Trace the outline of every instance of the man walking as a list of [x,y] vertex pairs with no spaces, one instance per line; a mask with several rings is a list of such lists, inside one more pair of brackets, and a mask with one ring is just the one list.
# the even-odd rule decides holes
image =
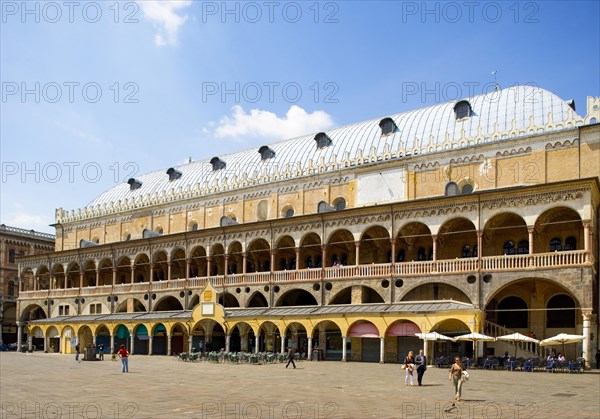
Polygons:
[[426,360],[426,356],[424,355],[424,351],[421,349],[415,359],[415,362],[417,366],[417,377],[418,385],[421,386],[422,384],[422,380],[425,370],[426,372],[426,367],[427,363]]
[[294,361],[295,351],[293,348],[289,347],[288,350],[287,359],[288,357],[288,362],[286,366],[287,369],[289,365],[291,362],[295,370],[296,366]]
[[100,343],[98,347],[98,351],[99,355],[98,359],[101,360],[105,359],[104,358],[104,344],[102,343]]

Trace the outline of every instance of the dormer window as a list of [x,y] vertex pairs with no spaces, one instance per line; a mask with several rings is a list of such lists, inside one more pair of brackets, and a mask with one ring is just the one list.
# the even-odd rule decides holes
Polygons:
[[317,145],[317,149],[320,149],[325,148],[332,145],[333,143],[331,139],[324,133],[322,132],[317,134],[314,138],[314,141],[315,139]]
[[179,171],[172,167],[171,167],[166,172],[169,177],[170,182],[171,181],[179,179],[182,175],[182,172]]
[[138,189],[142,186],[142,182],[137,179],[133,178],[130,178],[127,182],[130,186],[130,190],[132,191]]
[[395,132],[399,129],[398,128],[394,121],[390,118],[389,117],[381,120],[379,124],[380,127],[382,132],[381,133],[382,136],[385,136]]
[[275,152],[267,146],[263,146],[259,148],[258,152],[259,152],[261,156],[261,160],[267,160],[275,157]]
[[454,107],[454,109],[456,120],[458,120],[469,117],[472,115],[472,111],[471,106],[469,102],[465,100],[461,101],[459,101]]
[[210,161],[211,164],[213,168],[213,171],[215,171],[223,169],[226,167],[226,163],[218,157],[213,157]]

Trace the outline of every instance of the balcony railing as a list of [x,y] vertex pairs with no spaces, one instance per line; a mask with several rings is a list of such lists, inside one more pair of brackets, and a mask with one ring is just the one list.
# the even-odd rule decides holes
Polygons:
[[[336,266],[332,267],[270,272],[258,272],[242,274],[217,275],[208,277],[195,277],[189,279],[189,288],[196,289],[205,287],[209,281],[216,287],[247,284],[278,283],[312,281],[324,279],[329,280],[342,280],[355,278],[406,277],[430,276],[450,274],[457,274],[482,271],[482,273],[504,271],[572,267],[592,264],[591,257],[583,250],[574,251],[554,252],[529,255],[506,255],[477,258],[448,259],[433,261],[417,261],[381,264],[369,264],[354,266]],[[50,295],[58,297],[68,297],[80,295],[97,295],[101,294],[157,291],[161,291],[185,288],[186,279],[175,279],[170,281],[156,281],[151,284],[147,282],[130,284],[108,285],[96,287],[58,289],[50,291]],[[36,291],[21,291],[18,298],[25,299],[46,298],[49,294],[49,290],[38,290]]]

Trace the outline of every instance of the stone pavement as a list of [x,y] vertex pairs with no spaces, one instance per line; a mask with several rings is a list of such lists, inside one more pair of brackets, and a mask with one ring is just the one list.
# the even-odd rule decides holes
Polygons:
[[242,365],[181,362],[165,356],[134,356],[130,358],[129,373],[121,373],[120,362],[112,362],[109,355],[104,361],[76,363],[72,355],[0,352],[0,419],[27,418],[225,418],[229,419],[254,418],[547,418],[600,418],[600,371],[594,370],[581,374],[471,370],[471,379],[463,387],[463,401],[454,405],[451,386],[446,369],[429,368],[425,375],[423,387],[404,387],[404,371],[397,364],[385,364],[300,361],[297,369],[285,369],[283,364],[257,365]]

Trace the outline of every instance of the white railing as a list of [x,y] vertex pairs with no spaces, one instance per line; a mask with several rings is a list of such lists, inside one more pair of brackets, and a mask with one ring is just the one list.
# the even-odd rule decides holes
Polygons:
[[[519,350],[535,355],[545,357],[547,356],[550,350],[548,347],[542,347],[538,344],[535,344],[528,342],[495,341],[495,343],[507,344],[512,346],[516,345]],[[484,324],[484,329],[483,333],[490,336],[496,337],[500,336],[509,335],[515,333],[516,331],[497,324],[490,321],[486,320]]]
[[[372,264],[332,267],[270,272],[258,272],[242,274],[221,275],[189,278],[189,288],[204,288],[209,281],[215,286],[267,283],[272,279],[276,283],[296,281],[317,281],[323,278],[329,280],[356,278],[370,278],[398,276],[402,277],[450,274],[481,271],[486,272],[568,267],[589,264],[591,256],[584,251],[576,251],[553,252],[529,255],[503,255],[478,258],[463,258],[426,261],[398,262],[394,264]],[[59,289],[50,291],[50,296],[63,297],[86,295],[109,294],[113,288],[109,285],[104,286],[79,288]],[[145,292],[151,288],[149,282],[129,284],[119,284],[114,287],[114,293]],[[186,279],[177,279],[169,281],[157,281],[152,284],[153,291],[180,289],[185,287]],[[48,290],[22,291],[18,297],[22,299],[44,298],[48,296]]]
[[48,296],[49,290],[38,290],[34,291],[23,291],[19,292],[19,299],[30,299],[45,298]]

